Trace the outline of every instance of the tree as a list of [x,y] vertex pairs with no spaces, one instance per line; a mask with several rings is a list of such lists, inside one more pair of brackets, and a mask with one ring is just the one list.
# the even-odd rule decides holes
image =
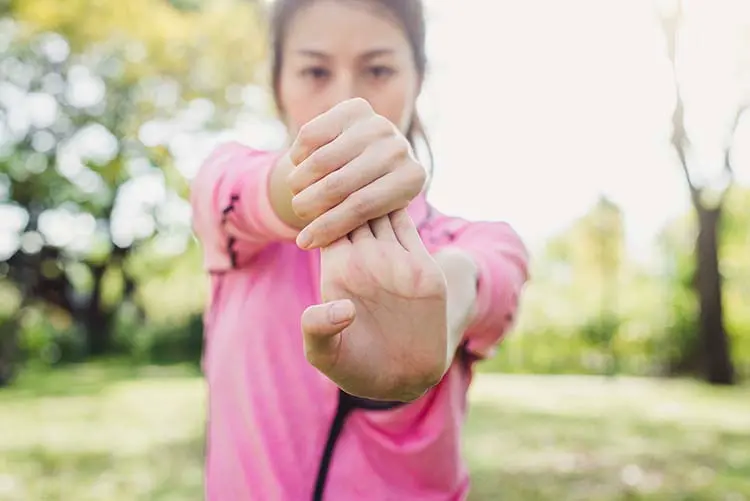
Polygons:
[[[588,345],[604,352],[610,363],[610,371],[617,371],[618,361],[615,345],[616,337],[621,321],[621,311],[619,301],[619,292],[623,285],[623,273],[626,262],[624,221],[621,210],[614,202],[603,196],[584,215],[575,221],[564,231],[549,240],[537,264],[544,268],[539,274],[545,276],[549,286],[562,286],[560,291],[551,295],[561,304],[557,309],[565,314],[567,319],[557,318],[554,323],[568,324],[572,323]],[[550,316],[550,303],[544,302],[544,316]]]
[[680,78],[680,43],[685,21],[683,2],[678,0],[674,12],[663,17],[662,23],[675,86],[676,102],[673,110],[671,143],[676,153],[690,192],[690,199],[697,216],[698,232],[695,243],[695,274],[693,284],[699,300],[699,313],[700,365],[705,378],[709,383],[730,385],[736,381],[735,372],[731,357],[730,341],[725,326],[722,292],[722,276],[720,271],[719,240],[720,230],[726,197],[734,183],[734,173],[732,167],[732,152],[735,132],[749,104],[741,102],[732,115],[727,142],[722,155],[723,165],[719,175],[700,181],[690,160],[691,141],[687,131],[684,89]]
[[[241,91],[256,81],[256,70],[264,52],[255,4],[236,0],[217,2],[182,2],[180,10],[164,0],[70,0],[26,0],[1,4],[9,6],[11,18],[0,18],[0,55],[0,130],[5,141],[0,148],[0,210],[16,213],[19,224],[11,238],[18,243],[8,256],[0,256],[0,275],[12,284],[20,296],[18,315],[31,308],[65,313],[85,334],[89,354],[103,354],[112,348],[112,321],[121,303],[137,304],[137,278],[129,265],[134,255],[161,235],[190,237],[189,225],[169,217],[170,210],[186,206],[187,182],[175,165],[173,151],[180,144],[167,134],[172,125],[195,131],[224,128],[242,111]],[[128,210],[123,209],[148,179],[161,179],[163,194]],[[124,234],[119,223],[135,220]]]
[[[661,232],[658,241],[664,256],[672,265],[667,279],[670,292],[666,310],[669,317],[667,344],[661,348],[667,359],[672,374],[682,374],[695,372],[701,357],[699,339],[697,294],[693,285],[695,273],[694,242],[690,237],[697,226],[697,216],[694,210],[668,223]],[[747,250],[750,233],[750,188],[738,185],[728,194],[724,207],[719,239],[722,271],[724,276],[722,292],[725,322],[732,337],[732,358],[735,364],[743,364],[750,368],[750,311],[745,307],[750,296],[750,255]]]

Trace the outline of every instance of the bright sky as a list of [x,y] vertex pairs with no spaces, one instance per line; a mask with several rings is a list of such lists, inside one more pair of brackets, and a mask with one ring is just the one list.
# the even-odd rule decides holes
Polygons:
[[[580,0],[565,2],[546,0],[511,1],[507,0],[432,0],[430,51],[434,62],[432,85],[423,102],[428,111],[438,164],[431,200],[442,209],[475,218],[508,219],[534,247],[588,209],[602,192],[624,207],[630,247],[641,255],[649,248],[652,238],[666,220],[688,208],[687,188],[668,143],[673,94],[663,41],[650,1]],[[702,13],[706,32],[693,65],[684,70],[695,83],[694,128],[698,146],[706,146],[699,161],[716,166],[716,144],[720,145],[723,121],[734,105],[736,79],[727,77],[739,51],[733,23],[740,18],[750,30],[750,3],[710,2],[715,9]],[[750,182],[750,150],[746,147],[736,155],[737,172],[745,182]],[[750,120],[744,120],[742,134],[744,146],[750,144]],[[750,54],[750,37],[744,46]]]

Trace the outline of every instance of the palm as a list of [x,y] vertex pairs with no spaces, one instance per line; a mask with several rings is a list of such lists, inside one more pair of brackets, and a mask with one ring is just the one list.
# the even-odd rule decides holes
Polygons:
[[329,377],[350,393],[373,398],[394,392],[394,385],[418,378],[418,374],[429,371],[438,362],[444,361],[446,354],[446,298],[444,278],[441,271],[418,240],[419,249],[406,249],[397,238],[384,238],[366,230],[365,235],[323,249],[321,253],[321,290],[324,302],[345,299],[353,301],[356,311],[356,319],[342,334],[336,350],[326,367],[320,367]]

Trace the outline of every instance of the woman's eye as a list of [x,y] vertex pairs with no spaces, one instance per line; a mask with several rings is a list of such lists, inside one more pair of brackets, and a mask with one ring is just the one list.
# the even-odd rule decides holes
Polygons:
[[317,80],[328,78],[330,76],[330,72],[326,68],[320,67],[311,67],[303,70],[301,75]]
[[368,72],[372,77],[376,79],[380,79],[387,78],[391,76],[395,73],[395,70],[387,66],[373,66],[368,68]]

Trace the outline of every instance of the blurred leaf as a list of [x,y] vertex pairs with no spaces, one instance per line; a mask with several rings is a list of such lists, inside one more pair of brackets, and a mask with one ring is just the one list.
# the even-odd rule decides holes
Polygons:
[[[170,240],[174,250],[190,237],[190,225],[184,219],[188,184],[173,155],[187,137],[231,126],[239,113],[247,113],[238,97],[246,86],[256,83],[257,68],[266,51],[258,4],[241,0],[169,2],[165,0],[24,0],[7,4],[12,11],[2,26],[9,39],[8,49],[0,52],[0,72],[10,77],[0,85],[0,128],[4,134],[0,155],[0,210],[13,206],[24,215],[15,236],[22,244],[7,258],[8,276],[23,292],[24,300],[51,301],[68,313],[100,347],[107,347],[115,311],[123,304],[142,304],[140,290],[151,277],[128,275],[128,262],[140,247],[153,250]],[[75,273],[52,273],[51,261],[58,271],[71,270]],[[45,253],[55,257],[53,261],[41,256]]]

